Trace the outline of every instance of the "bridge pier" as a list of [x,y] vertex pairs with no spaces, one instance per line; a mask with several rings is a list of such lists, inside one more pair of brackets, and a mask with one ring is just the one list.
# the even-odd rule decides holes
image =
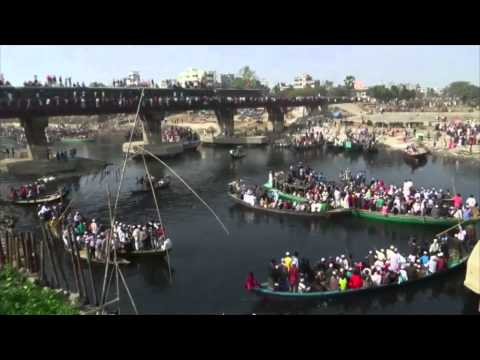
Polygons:
[[319,106],[309,105],[310,106],[306,106],[306,109],[307,115],[313,115],[318,113],[319,111]]
[[45,129],[48,125],[48,117],[25,116],[20,118],[21,125],[24,129],[27,142],[27,149],[30,160],[48,160],[48,149],[47,140],[46,136]]
[[215,112],[221,132],[221,134],[226,136],[229,137],[234,136],[234,119],[235,109],[231,108],[223,107],[219,107],[221,108],[215,109]]
[[143,140],[144,144],[161,144],[162,142],[161,124],[165,117],[165,112],[149,112],[147,113],[141,113],[140,116],[143,123]]
[[281,133],[284,129],[284,113],[283,109],[277,106],[273,107],[271,107],[267,108],[268,116],[268,121],[272,122],[273,128],[273,132],[276,133]]

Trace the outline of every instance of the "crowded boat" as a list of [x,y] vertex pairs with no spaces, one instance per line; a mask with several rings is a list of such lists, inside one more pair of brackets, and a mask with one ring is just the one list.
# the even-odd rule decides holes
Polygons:
[[49,205],[45,204],[40,207],[37,213],[40,219],[47,223],[57,231],[61,232],[57,235],[62,238],[66,249],[70,249],[70,240],[75,241],[77,247],[88,252],[91,259],[101,260],[105,260],[107,252],[107,243],[111,243],[110,253],[113,253],[114,248],[122,255],[149,253],[163,253],[172,248],[172,242],[166,235],[166,229],[162,223],[152,221],[142,224],[128,224],[116,221],[113,230],[113,241],[107,241],[111,235],[110,227],[93,218],[91,219],[85,217],[79,211],[69,210],[64,214],[65,209],[62,203],[54,205]]
[[444,272],[464,262],[476,243],[474,231],[468,231],[459,225],[453,236],[445,233],[429,242],[425,241],[420,242],[414,237],[410,238],[408,244],[408,252],[402,252],[393,245],[385,249],[371,249],[365,257],[355,259],[349,254],[342,254],[337,256],[323,257],[312,264],[308,258],[300,256],[298,252],[287,252],[279,261],[272,259],[268,266],[267,283],[262,285],[255,279],[254,275],[250,272],[245,283],[245,287],[248,291],[263,288],[272,292],[285,293],[327,293],[332,294],[344,292],[348,290],[358,290],[393,285],[398,285],[428,277],[435,274]]
[[264,185],[269,189],[277,189],[284,193],[284,198],[291,196],[302,198],[304,202],[311,204],[320,200],[327,202],[334,208],[339,207],[377,212],[383,215],[402,215],[427,216],[435,218],[445,217],[459,220],[468,220],[480,217],[476,198],[471,194],[465,201],[459,193],[453,194],[448,190],[438,189],[434,187],[428,188],[416,186],[411,179],[406,179],[401,186],[386,183],[381,179],[372,179],[367,183],[364,172],[360,172],[353,177],[351,175],[340,183],[326,182],[324,178],[319,178],[316,172],[311,167],[301,162],[290,166],[286,174],[282,171],[269,174],[269,181]]

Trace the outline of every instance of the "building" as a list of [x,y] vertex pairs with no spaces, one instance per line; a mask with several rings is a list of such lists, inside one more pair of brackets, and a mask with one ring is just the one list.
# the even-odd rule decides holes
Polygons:
[[279,86],[279,90],[282,91],[292,88],[292,85],[285,83],[278,83],[277,85]]
[[201,69],[193,68],[188,68],[177,77],[176,79],[180,86],[188,88],[213,88],[215,84],[216,77],[216,73],[213,71],[206,71]]
[[126,80],[126,85],[129,86],[139,86],[141,81],[140,75],[138,71],[131,71],[128,76]]
[[313,88],[315,84],[315,83],[312,76],[308,74],[302,74],[294,78],[294,82],[293,87],[296,89],[303,89],[309,87]]
[[221,88],[232,88],[232,85],[235,78],[235,75],[230,73],[228,74],[220,74],[219,79],[220,77],[219,85],[220,83]]
[[161,80],[160,84],[160,88],[172,88],[177,85],[178,85],[177,81],[174,79],[163,79],[165,80]]
[[367,91],[368,89],[363,82],[364,81],[359,80],[355,80],[354,82],[353,89],[355,96],[358,100],[368,100]]

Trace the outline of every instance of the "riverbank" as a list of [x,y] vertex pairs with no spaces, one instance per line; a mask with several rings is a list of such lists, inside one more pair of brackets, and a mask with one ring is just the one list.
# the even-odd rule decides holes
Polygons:
[[37,285],[33,279],[28,277],[21,272],[6,267],[0,271],[0,315],[79,315],[80,311],[77,306],[72,304],[68,297],[61,293],[51,289]]

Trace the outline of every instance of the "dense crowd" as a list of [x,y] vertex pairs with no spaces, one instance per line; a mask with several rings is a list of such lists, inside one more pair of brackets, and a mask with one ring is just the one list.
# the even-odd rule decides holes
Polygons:
[[[354,260],[351,255],[344,254],[334,257],[322,258],[312,266],[307,258],[299,258],[298,251],[292,254],[288,251],[279,263],[273,258],[268,267],[268,287],[274,291],[293,292],[302,292],[344,291],[348,289],[361,289],[389,285],[401,284],[409,281],[413,281],[443,271],[456,264],[468,254],[475,244],[475,237],[460,226],[453,236],[445,234],[429,243],[425,241],[420,244],[413,236],[408,242],[408,255],[402,253],[392,245],[389,249],[371,250],[365,258]],[[249,273],[245,286],[249,290],[259,286],[252,273]]]
[[183,127],[172,126],[168,127],[162,128],[162,141],[168,143],[176,143],[182,141],[189,141],[198,140],[199,138],[198,134],[188,127]]
[[471,151],[473,145],[480,144],[480,123],[472,121],[467,122],[461,121],[449,121],[451,122],[438,124],[434,127],[436,132],[435,139],[435,147],[439,140],[443,136],[443,144],[444,148],[452,149],[458,147],[462,147],[469,146]]
[[[91,258],[98,259],[105,259],[107,252],[106,246],[107,240],[111,233],[109,228],[93,219],[87,219],[77,211],[67,211],[65,218],[60,220],[61,228],[61,236],[67,249],[71,248],[69,240],[74,240],[79,248],[88,251]],[[130,225],[116,221],[113,230],[113,241],[109,242],[111,246],[121,253],[128,253],[133,251],[156,250],[169,250],[172,246],[171,240],[166,237],[166,228],[160,223],[152,221],[142,225]],[[59,220],[63,213],[64,209],[62,204],[56,205],[43,204],[38,211],[38,216],[43,220],[52,224]]]
[[[372,179],[368,183],[364,172],[359,172],[354,176],[344,173],[341,182],[326,181],[324,175],[316,172],[311,167],[301,162],[295,165],[291,165],[287,173],[281,172],[269,173],[268,185],[274,189],[270,194],[265,193],[260,187],[253,188],[239,183],[233,184],[231,191],[239,195],[241,199],[252,205],[272,208],[289,209],[300,211],[316,212],[332,208],[352,208],[379,212],[385,215],[390,214],[396,215],[403,214],[420,216],[443,217],[453,217],[460,220],[466,220],[480,216],[475,197],[471,194],[465,201],[460,194],[452,194],[447,190],[431,188],[416,187],[411,179],[406,179],[402,186],[388,185],[382,180]],[[280,199],[279,193],[275,190],[300,198],[298,202],[291,202]]]
[[45,183],[39,182],[34,182],[31,184],[21,185],[18,189],[11,187],[10,190],[10,198],[12,201],[23,200],[28,200],[37,198],[39,196],[44,194],[46,187]]

